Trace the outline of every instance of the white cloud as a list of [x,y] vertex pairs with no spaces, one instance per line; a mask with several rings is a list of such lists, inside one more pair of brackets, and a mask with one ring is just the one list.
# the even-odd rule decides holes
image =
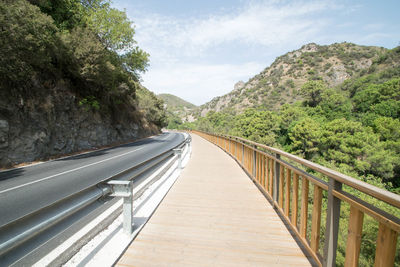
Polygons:
[[136,20],[138,33],[137,37],[141,43],[148,44],[151,46],[185,49],[179,52],[188,52],[191,54],[195,51],[203,51],[210,47],[230,42],[239,42],[247,44],[267,45],[273,45],[291,42],[296,38],[300,43],[309,38],[319,31],[327,23],[322,19],[316,21],[308,17],[319,12],[337,8],[338,7],[325,1],[323,2],[293,2],[282,5],[277,1],[268,1],[266,2],[250,4],[233,14],[229,14],[216,16],[210,16],[204,19],[178,19],[171,17],[162,16],[158,14],[146,14],[142,17],[139,16]]
[[[133,20],[136,25],[136,38],[140,47],[150,53],[151,67],[147,73],[143,75],[144,85],[156,93],[165,92],[172,93],[196,104],[201,104],[216,96],[224,94],[232,90],[235,82],[254,76],[267,66],[265,62],[273,59],[257,58],[250,58],[247,49],[252,46],[256,46],[264,51],[282,51],[282,47],[292,49],[314,40],[330,22],[322,18],[315,19],[320,13],[341,8],[328,1],[305,1],[285,2],[273,1],[252,2],[240,8],[221,15],[212,15],[201,18],[181,18],[171,17],[155,14],[141,13],[137,10],[127,8],[128,14]],[[240,54],[241,63],[230,58],[223,58],[222,53]],[[223,61],[231,63],[228,64],[220,63]]]
[[278,6],[274,3],[267,3],[265,4],[256,4],[250,5],[241,12],[237,14],[214,17],[201,21],[197,21],[185,31],[180,33],[180,39],[189,40],[189,44],[202,47],[235,41],[255,44],[268,45],[277,44],[291,40],[296,36],[302,39],[308,37],[311,29],[314,31],[319,27],[314,22],[303,16],[326,9],[326,5],[318,3],[296,3],[284,6]]
[[376,31],[380,30],[384,28],[384,25],[381,23],[371,23],[373,24],[368,24],[364,26],[364,29],[367,30],[372,31]]
[[359,38],[360,42],[360,43],[368,45],[373,45],[377,42],[375,41],[381,39],[389,38],[394,35],[391,35],[393,34],[378,32],[372,32],[368,34]]
[[262,64],[251,62],[250,63],[234,65],[230,64],[213,65],[191,64],[175,64],[170,66],[166,69],[163,67],[153,69],[144,75],[143,79],[145,87],[153,89],[154,93],[169,93],[174,94],[197,105],[202,104],[210,100],[214,97],[227,93],[229,90],[233,90],[233,86],[237,81],[242,80],[246,81],[256,73],[260,72],[265,66]]

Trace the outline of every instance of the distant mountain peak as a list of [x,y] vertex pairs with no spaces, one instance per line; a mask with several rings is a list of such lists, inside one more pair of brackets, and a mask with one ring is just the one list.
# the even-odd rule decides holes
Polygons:
[[315,43],[310,43],[302,46],[300,49],[289,52],[279,57],[269,66],[246,82],[240,81],[235,84],[233,90],[227,94],[214,98],[209,102],[202,105],[193,112],[194,117],[204,116],[210,111],[221,111],[227,109],[240,112],[249,107],[257,107],[262,106],[268,109],[275,110],[285,103],[293,103],[303,99],[299,92],[301,87],[307,80],[322,80],[330,87],[334,87],[342,83],[346,80],[367,71],[373,63],[380,55],[389,50],[381,47],[367,46],[362,46],[351,43],[343,42],[345,43],[336,43],[329,45],[319,45]]
[[194,119],[193,116],[189,115],[191,113],[197,108],[197,106],[181,98],[171,94],[159,94],[158,97],[159,98],[163,100],[169,117],[170,119],[174,119],[179,118],[179,120],[187,121],[191,121]]

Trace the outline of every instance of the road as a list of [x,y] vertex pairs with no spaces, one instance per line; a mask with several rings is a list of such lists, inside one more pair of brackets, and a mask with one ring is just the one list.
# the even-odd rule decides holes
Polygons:
[[145,161],[180,144],[184,139],[184,135],[179,133],[163,133],[163,134],[120,146],[50,161],[43,163],[21,168],[0,172],[0,227],[1,227],[17,219],[34,212],[42,207],[50,205],[64,198],[96,184]]

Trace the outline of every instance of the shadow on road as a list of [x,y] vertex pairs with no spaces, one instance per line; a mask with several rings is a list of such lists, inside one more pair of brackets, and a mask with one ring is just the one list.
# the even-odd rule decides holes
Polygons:
[[[154,143],[160,143],[169,142],[166,140],[161,140],[158,138],[147,138],[142,140],[141,140],[130,143],[119,145],[112,147],[96,151],[90,152],[83,154],[68,157],[55,160],[56,161],[64,161],[77,160],[86,159],[90,158],[97,157],[108,154],[113,151],[117,149],[124,148],[136,147],[144,145],[146,145]],[[162,134],[156,137],[161,137],[165,135],[166,134]]]
[[12,169],[7,171],[1,172],[0,173],[0,181],[1,181],[18,177],[22,175],[25,171],[23,168],[18,168],[16,169]]

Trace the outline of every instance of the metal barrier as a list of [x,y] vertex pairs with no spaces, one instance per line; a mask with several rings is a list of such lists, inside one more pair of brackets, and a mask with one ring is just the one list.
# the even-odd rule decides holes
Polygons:
[[[223,135],[218,135],[197,131],[192,131],[220,147],[232,156],[244,169],[263,193],[273,204],[277,211],[290,227],[308,252],[320,266],[335,266],[338,243],[340,209],[343,202],[350,205],[350,213],[348,217],[347,237],[345,251],[345,266],[358,266],[362,236],[364,213],[379,223],[379,228],[376,240],[375,259],[375,266],[393,266],[395,261],[398,235],[400,231],[400,219],[395,216],[346,191],[356,192],[381,201],[391,208],[400,209],[400,196],[301,158],[286,152],[241,138]],[[326,203],[327,207],[326,215],[322,207],[322,203]],[[326,177],[327,182],[315,176]],[[312,204],[312,211],[309,210],[309,204]],[[311,228],[308,222],[311,216]],[[325,224],[320,223],[326,217]],[[321,227],[326,231],[321,233]],[[314,171],[316,175],[309,174]],[[324,239],[323,245],[320,237]]]
[[[43,207],[33,213],[10,223],[0,228],[0,256],[19,246],[75,213],[79,211],[98,200],[106,196],[124,197],[124,231],[130,235],[132,228],[132,180],[156,165],[172,156],[177,158],[175,160],[179,161],[178,166],[181,167],[182,151],[184,147],[189,154],[191,138],[189,134],[188,136],[181,144],[146,161],[138,165],[132,167],[89,188],[84,188],[79,192],[47,207]],[[181,151],[179,156],[176,152],[177,150]]]

